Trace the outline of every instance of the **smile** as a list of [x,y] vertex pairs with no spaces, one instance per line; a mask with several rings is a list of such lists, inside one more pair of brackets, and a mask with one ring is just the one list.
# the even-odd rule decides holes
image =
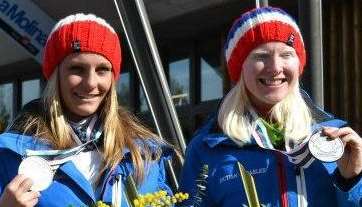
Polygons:
[[92,99],[97,97],[101,95],[99,94],[92,94],[82,95],[75,93],[76,96],[81,99]]
[[270,86],[277,86],[282,84],[288,80],[285,78],[279,78],[277,79],[259,79],[259,83],[260,81],[263,85]]

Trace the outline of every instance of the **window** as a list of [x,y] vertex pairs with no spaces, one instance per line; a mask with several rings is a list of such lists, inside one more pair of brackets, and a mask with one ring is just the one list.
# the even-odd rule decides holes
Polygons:
[[201,49],[200,47],[201,55],[200,59],[201,69],[201,101],[205,101],[222,98],[223,94],[223,77],[220,65],[220,50],[217,39],[211,39],[201,43]]
[[149,110],[149,109],[147,101],[145,94],[141,85],[140,85],[139,89],[140,93],[139,92],[140,100],[139,98],[140,102],[139,111],[142,112],[148,112]]
[[13,104],[13,83],[8,83],[6,84],[1,84],[0,87],[0,132],[3,132],[12,119],[13,117]]
[[38,79],[32,79],[34,80],[30,80],[24,81],[22,83],[22,97],[21,102],[22,106],[31,101],[40,97],[41,90],[40,87],[40,80]]
[[184,104],[188,104],[190,101],[190,95],[189,91],[190,89],[189,82],[190,78],[189,73],[190,67],[190,62],[189,58],[184,58],[186,59],[180,59],[169,63],[169,82],[171,94],[175,106],[179,106]]
[[128,72],[120,74],[120,78],[117,83],[117,93],[118,103],[124,107],[129,109],[130,107],[130,74],[131,73]]

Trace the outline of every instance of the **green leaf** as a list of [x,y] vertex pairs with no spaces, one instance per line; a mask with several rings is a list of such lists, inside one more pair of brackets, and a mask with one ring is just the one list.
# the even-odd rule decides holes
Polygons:
[[125,186],[125,191],[127,199],[129,206],[134,206],[134,200],[139,196],[136,185],[132,176],[130,174],[128,177],[127,175]]
[[240,162],[237,162],[237,163],[239,170],[240,175],[244,189],[246,196],[248,201],[249,207],[260,207],[260,204],[254,180],[251,174],[247,171],[245,169]]

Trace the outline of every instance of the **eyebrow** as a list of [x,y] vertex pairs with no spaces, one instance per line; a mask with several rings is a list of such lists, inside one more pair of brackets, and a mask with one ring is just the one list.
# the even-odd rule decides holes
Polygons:
[[250,54],[254,56],[257,55],[266,55],[270,54],[270,51],[265,50],[261,50],[259,51],[255,51]]
[[99,67],[103,67],[112,68],[112,64],[105,62],[103,62],[97,65]]
[[286,49],[282,49],[281,52],[296,52],[295,49],[291,48],[284,48]]
[[[76,61],[72,61],[68,64],[71,66],[78,66],[83,67],[87,67],[90,65],[86,62],[78,61],[74,60]],[[103,67],[112,68],[112,64],[110,64],[106,62],[102,62],[98,64],[97,63],[97,67]]]
[[[260,49],[262,50],[256,50],[251,53],[252,54],[258,55],[259,54],[268,54],[273,53],[272,51],[268,50]],[[290,48],[286,48],[282,49],[278,52],[280,53],[287,52],[291,52],[296,53],[296,51],[294,49]]]

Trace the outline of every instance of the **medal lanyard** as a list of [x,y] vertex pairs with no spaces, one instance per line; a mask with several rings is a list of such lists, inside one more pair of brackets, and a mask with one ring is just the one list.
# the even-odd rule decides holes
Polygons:
[[99,139],[101,135],[103,130],[98,130],[95,135],[95,139],[90,139],[91,133],[98,118],[97,114],[96,116],[93,116],[86,130],[86,134],[87,140],[85,143],[82,143],[80,138],[77,135],[72,128],[73,127],[69,127],[71,135],[72,136],[74,140],[79,146],[66,150],[26,150],[26,156],[43,156],[60,158],[67,157],[77,154],[83,150],[87,145],[98,140]]
[[310,135],[305,138],[302,143],[301,143],[296,147],[295,148],[288,151],[288,152],[276,149],[273,146],[268,138],[266,129],[261,120],[256,120],[256,126],[252,133],[252,137],[253,136],[255,141],[258,145],[260,147],[266,149],[277,151],[287,156],[289,161],[295,164],[302,165],[306,167],[314,160],[309,151],[308,146],[308,142],[311,136]]
[[[93,129],[94,131],[95,125],[98,119],[98,115],[94,115],[96,116],[93,116],[88,125],[85,131],[86,132],[85,135],[86,133],[85,141],[87,141],[91,140],[91,136]],[[75,132],[73,128],[74,127],[71,127],[71,131],[70,132],[73,138],[77,143],[79,145],[83,144],[83,143],[76,133]],[[85,122],[87,121],[85,120],[84,120]],[[78,127],[77,125],[76,127]]]
[[70,156],[76,154],[77,154],[83,150],[86,146],[98,140],[100,137],[102,133],[102,131],[98,131],[95,136],[95,138],[84,143],[76,147],[66,150],[31,150],[27,149],[26,152],[26,156],[55,156],[56,158],[60,158]]
[[[53,169],[57,169],[60,165],[70,160],[76,155],[83,151],[89,144],[92,144],[98,140],[102,134],[102,130],[96,132],[95,137],[95,138],[86,142],[85,143],[73,148],[65,150],[26,150],[26,157],[34,156],[45,157],[52,157],[52,159],[48,161],[50,166],[51,165]],[[78,137],[73,131],[72,136],[76,136],[74,138],[77,143],[80,141]]]

